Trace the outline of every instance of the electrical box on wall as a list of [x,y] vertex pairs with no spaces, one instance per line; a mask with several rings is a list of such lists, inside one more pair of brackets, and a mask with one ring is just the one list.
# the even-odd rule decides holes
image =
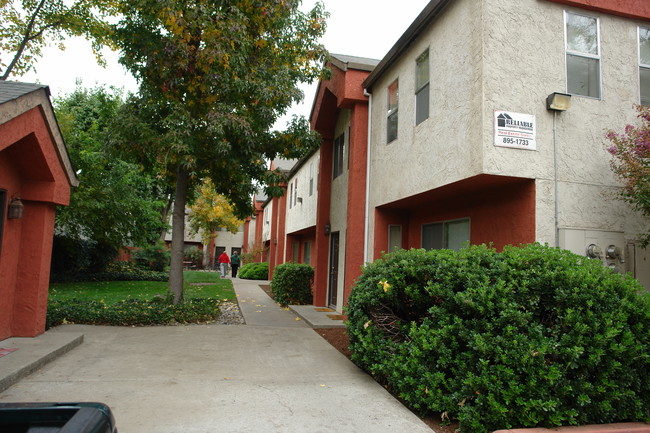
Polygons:
[[576,254],[585,256],[602,261],[604,265],[616,272],[623,273],[627,271],[625,255],[625,249],[626,243],[624,234],[621,232],[579,229],[562,229],[560,232],[560,245],[564,248]]

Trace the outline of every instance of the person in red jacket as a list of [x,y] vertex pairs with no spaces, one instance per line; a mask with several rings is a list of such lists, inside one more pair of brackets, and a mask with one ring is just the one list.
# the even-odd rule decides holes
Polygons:
[[225,278],[227,274],[228,264],[230,264],[230,259],[226,252],[225,251],[219,256],[218,261],[220,265],[220,269],[221,277]]

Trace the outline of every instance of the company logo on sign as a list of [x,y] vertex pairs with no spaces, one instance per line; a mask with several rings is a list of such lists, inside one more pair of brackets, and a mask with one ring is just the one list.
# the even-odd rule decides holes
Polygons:
[[529,150],[536,150],[535,117],[534,115],[502,111],[495,111],[495,146],[524,149]]

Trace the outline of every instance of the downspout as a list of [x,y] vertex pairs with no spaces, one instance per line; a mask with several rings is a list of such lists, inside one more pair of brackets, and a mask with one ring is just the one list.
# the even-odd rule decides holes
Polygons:
[[372,94],[370,93],[364,87],[364,96],[368,96],[368,121],[367,144],[367,155],[366,178],[365,207],[364,230],[364,265],[369,262],[368,246],[369,226],[369,213],[370,207],[369,198],[370,190],[371,156],[371,143],[372,121]]
[[554,175],[554,194],[555,198],[554,209],[554,220],[555,242],[555,247],[560,247],[559,238],[559,206],[558,183],[558,174],[557,151],[557,111],[554,111],[553,124],[553,153]]

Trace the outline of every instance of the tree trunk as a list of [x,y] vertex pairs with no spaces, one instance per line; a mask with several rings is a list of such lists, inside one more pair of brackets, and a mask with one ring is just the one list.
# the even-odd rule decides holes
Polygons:
[[183,267],[184,245],[185,219],[185,209],[188,189],[189,177],[189,173],[186,168],[179,166],[177,173],[172,226],[172,243],[169,282],[169,294],[173,295],[173,304],[183,303]]

